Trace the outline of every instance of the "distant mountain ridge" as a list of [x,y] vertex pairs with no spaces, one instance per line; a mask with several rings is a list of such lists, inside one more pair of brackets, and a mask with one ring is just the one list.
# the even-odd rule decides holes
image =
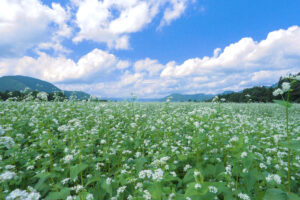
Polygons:
[[203,93],[197,94],[185,94],[173,93],[175,94],[171,94],[163,98],[159,99],[159,101],[167,101],[168,98],[170,98],[170,101],[172,102],[176,102],[193,101],[197,101],[199,102],[204,101],[210,99],[216,95],[208,94],[201,94]]
[[38,79],[26,76],[17,75],[15,76],[6,76],[0,77],[0,92],[11,91],[24,91],[26,87],[33,91],[45,92],[49,93],[58,92],[64,92],[65,96],[69,98],[74,95],[77,99],[84,100],[82,99],[87,99],[91,96],[90,95],[84,92],[80,91],[64,91],[60,89],[54,85],[48,82]]

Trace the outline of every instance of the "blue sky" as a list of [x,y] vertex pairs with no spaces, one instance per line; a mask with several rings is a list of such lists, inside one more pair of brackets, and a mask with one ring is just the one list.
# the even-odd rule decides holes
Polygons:
[[279,1],[269,0],[260,1],[254,0],[141,0],[70,0],[61,1],[55,0],[18,0],[14,1],[2,0],[0,4],[0,69],[0,76],[21,74],[39,78],[53,83],[63,89],[82,90],[97,96],[108,97],[128,97],[132,92],[141,97],[161,97],[174,92],[185,93],[211,93],[215,94],[227,90],[239,91],[244,88],[260,85],[271,85],[277,81],[280,76],[300,71],[300,1],[294,0]]

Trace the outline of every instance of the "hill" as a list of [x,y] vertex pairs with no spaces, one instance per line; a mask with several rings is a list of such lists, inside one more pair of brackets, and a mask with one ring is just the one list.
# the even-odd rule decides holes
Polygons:
[[77,99],[84,100],[82,99],[87,99],[91,96],[90,95],[84,92],[80,91],[64,91],[60,89],[54,85],[48,82],[38,79],[26,76],[21,76],[19,75],[15,76],[6,76],[0,77],[0,92],[11,91],[24,91],[26,87],[33,91],[52,93],[55,92],[64,92],[65,96],[69,98],[74,95]]
[[0,78],[0,92],[11,91],[18,91],[25,90],[25,88],[28,88],[33,91],[43,91],[48,93],[52,93],[57,91],[61,91],[59,88],[48,82],[40,80],[35,78],[24,76],[4,76]]
[[159,101],[167,101],[167,99],[171,97],[171,102],[178,102],[193,101],[202,102],[200,101],[205,101],[214,97],[216,95],[206,94],[182,94],[174,93],[158,100]]

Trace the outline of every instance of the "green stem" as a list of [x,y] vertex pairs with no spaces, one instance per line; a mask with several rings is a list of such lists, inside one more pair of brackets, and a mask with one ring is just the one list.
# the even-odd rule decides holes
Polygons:
[[290,164],[291,158],[290,143],[289,128],[288,129],[289,124],[288,109],[289,93],[288,94],[288,98],[286,105],[286,132],[287,136],[288,148],[288,193],[292,192],[291,191],[291,175]]

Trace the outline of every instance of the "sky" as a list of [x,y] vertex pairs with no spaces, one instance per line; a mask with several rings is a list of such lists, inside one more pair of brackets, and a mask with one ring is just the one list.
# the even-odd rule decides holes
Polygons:
[[300,0],[294,0],[133,0],[0,0],[0,76],[11,75],[23,75],[38,78],[52,83],[62,89],[69,90],[81,90],[99,97],[129,97],[132,93],[141,98],[153,98],[166,96],[172,93],[193,94],[198,93],[217,94],[227,90],[236,91],[255,86],[272,85],[278,81],[280,77],[292,73],[300,73]]

